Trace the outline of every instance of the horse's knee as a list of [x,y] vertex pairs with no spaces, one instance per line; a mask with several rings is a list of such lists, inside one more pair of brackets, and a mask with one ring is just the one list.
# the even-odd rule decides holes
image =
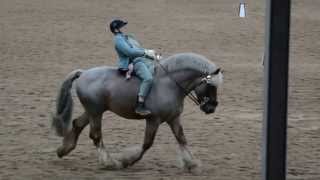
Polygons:
[[83,129],[87,124],[88,126],[89,120],[88,118],[85,114],[75,119],[72,123],[73,127],[77,129]]
[[83,129],[87,124],[82,124],[77,121],[79,119],[75,119],[77,120],[74,120],[72,124],[72,128],[75,133],[80,134]]

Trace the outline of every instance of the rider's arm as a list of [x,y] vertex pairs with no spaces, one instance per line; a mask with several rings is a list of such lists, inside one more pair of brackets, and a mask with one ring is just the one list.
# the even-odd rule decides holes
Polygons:
[[119,36],[118,35],[115,39],[115,45],[117,49],[127,56],[135,58],[135,57],[139,57],[144,55],[145,54],[145,50],[141,48],[130,47],[129,45],[123,37]]

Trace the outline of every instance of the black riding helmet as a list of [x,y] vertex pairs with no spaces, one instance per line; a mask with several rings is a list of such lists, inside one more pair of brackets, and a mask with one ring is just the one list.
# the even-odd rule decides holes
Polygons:
[[113,20],[110,24],[110,30],[113,34],[117,33],[114,31],[117,29],[119,29],[123,27],[127,24],[127,22],[119,19],[117,19]]

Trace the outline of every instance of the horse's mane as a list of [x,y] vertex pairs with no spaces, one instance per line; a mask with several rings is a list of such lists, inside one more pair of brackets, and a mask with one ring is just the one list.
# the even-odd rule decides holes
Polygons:
[[185,70],[188,69],[193,70],[205,75],[210,74],[216,71],[217,67],[214,63],[210,62],[207,58],[201,55],[193,53],[180,53],[169,57],[161,61],[161,64],[165,66],[169,72],[173,72],[181,70]]

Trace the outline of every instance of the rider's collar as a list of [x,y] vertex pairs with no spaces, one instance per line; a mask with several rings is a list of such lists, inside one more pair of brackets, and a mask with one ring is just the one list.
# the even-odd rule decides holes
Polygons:
[[121,32],[117,32],[115,35],[117,36],[118,35],[124,36],[125,35]]

